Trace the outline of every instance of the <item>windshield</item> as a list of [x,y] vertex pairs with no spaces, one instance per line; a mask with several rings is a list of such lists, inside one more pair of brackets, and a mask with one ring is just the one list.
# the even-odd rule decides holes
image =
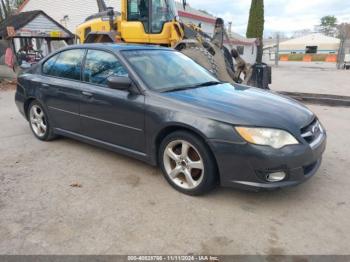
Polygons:
[[207,84],[216,84],[220,82],[205,69],[186,56],[176,51],[160,50],[138,50],[136,51],[124,51],[123,54],[136,72],[151,90],[162,92],[171,91],[182,89],[187,89],[201,86]]

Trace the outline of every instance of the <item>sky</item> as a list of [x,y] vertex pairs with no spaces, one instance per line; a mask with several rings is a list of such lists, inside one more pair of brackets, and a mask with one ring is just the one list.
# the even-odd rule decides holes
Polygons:
[[[326,15],[335,15],[338,19],[339,22],[350,22],[350,0],[265,0],[265,37],[273,34],[277,32],[283,32],[290,36],[295,31],[306,29],[314,30],[314,26],[320,24],[320,18]],[[251,0],[187,0],[187,3],[196,8],[206,10],[216,16],[221,17],[227,22],[232,21],[233,23],[233,31],[245,35],[249,14]]]

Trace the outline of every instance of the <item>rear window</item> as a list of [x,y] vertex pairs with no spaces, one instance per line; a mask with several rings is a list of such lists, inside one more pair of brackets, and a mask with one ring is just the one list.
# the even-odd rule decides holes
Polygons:
[[85,50],[81,49],[75,49],[73,50],[64,51],[51,58],[44,63],[43,68],[43,73],[46,75],[64,78],[75,80],[81,80],[81,72],[83,57],[84,59]]

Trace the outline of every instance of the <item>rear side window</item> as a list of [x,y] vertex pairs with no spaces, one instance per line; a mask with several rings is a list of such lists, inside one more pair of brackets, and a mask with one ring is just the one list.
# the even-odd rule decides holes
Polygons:
[[76,80],[81,80],[81,72],[83,57],[84,59],[85,50],[81,49],[77,49],[73,50],[70,50],[62,52],[46,61],[43,66],[43,73],[47,75]]
[[52,67],[55,63],[58,57],[59,57],[59,53],[58,55],[56,55],[51,58],[44,63],[43,68],[43,73],[45,74],[49,74],[50,71]]
[[95,84],[102,85],[107,85],[107,81],[108,77],[113,76],[126,76],[128,75],[127,71],[113,54],[107,52],[96,50],[89,50],[86,57],[84,70],[83,75],[83,81]]

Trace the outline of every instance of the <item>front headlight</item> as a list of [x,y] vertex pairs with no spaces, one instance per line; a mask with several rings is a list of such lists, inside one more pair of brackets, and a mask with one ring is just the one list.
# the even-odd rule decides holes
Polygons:
[[239,133],[242,138],[248,142],[253,144],[270,146],[276,149],[279,149],[287,145],[294,145],[299,143],[294,136],[287,132],[283,130],[266,128],[261,128],[239,127],[235,127],[236,131]]

